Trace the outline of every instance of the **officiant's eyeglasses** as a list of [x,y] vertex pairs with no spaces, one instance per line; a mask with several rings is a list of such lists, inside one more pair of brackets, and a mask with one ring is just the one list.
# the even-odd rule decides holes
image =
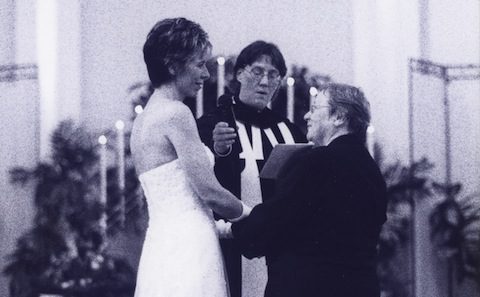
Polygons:
[[280,79],[280,74],[278,70],[272,70],[266,71],[265,69],[261,67],[256,66],[254,67],[249,68],[251,69],[245,68],[248,72],[252,74],[252,75],[258,82],[262,80],[266,74],[269,84],[273,84],[277,83]]

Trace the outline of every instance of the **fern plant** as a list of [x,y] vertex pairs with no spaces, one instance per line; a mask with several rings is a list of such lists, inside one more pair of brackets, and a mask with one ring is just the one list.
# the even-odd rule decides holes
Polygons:
[[449,290],[452,291],[453,269],[455,272],[456,280],[459,284],[468,278],[475,280],[480,287],[480,204],[479,206],[480,196],[478,193],[464,196],[460,195],[462,186],[459,184],[442,184],[434,183],[434,192],[443,199],[435,206],[430,216],[431,232],[431,237],[437,249],[437,255],[449,263]]
[[402,253],[406,253],[412,238],[412,215],[414,204],[418,201],[431,195],[431,181],[428,175],[433,165],[425,158],[414,163],[409,166],[405,166],[398,162],[390,165],[384,164],[382,151],[375,145],[375,155],[380,166],[387,184],[387,195],[388,199],[387,216],[387,220],[383,226],[380,235],[378,248],[379,254],[379,261],[377,269],[381,288],[385,296],[394,297],[402,297],[409,296],[409,292],[408,288],[413,285],[412,280],[413,275],[405,278],[405,275],[409,275],[408,271],[404,271],[409,268],[404,261],[399,265],[399,257]]

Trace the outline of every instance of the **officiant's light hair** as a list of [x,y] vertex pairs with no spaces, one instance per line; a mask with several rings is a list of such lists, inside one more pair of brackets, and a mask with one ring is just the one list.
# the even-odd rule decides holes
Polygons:
[[157,88],[161,85],[173,79],[172,75],[169,71],[169,67],[178,67],[182,68],[193,57],[198,54],[202,54],[206,51],[212,48],[208,35],[199,24],[184,18],[169,18],[157,22],[148,35],[143,48],[144,57],[149,77],[153,87]]
[[318,91],[324,93],[329,98],[330,112],[331,115],[338,113],[346,117],[349,131],[354,134],[365,144],[366,138],[366,134],[371,118],[370,109],[370,105],[363,93],[359,88],[345,84],[333,83],[329,83],[320,86]]

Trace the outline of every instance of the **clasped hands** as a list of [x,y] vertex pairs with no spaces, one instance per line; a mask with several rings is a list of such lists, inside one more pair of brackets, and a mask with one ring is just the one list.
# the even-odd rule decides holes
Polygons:
[[240,216],[229,221],[226,221],[222,219],[216,220],[215,219],[215,223],[217,231],[219,238],[225,239],[226,238],[233,238],[232,229],[231,231],[232,222],[237,222],[249,216],[250,212],[251,212],[251,208],[243,203],[242,204],[242,212]]

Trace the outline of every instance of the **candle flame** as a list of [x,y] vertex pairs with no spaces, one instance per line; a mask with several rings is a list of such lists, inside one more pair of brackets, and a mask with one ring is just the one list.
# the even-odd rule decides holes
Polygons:
[[138,106],[135,106],[134,110],[137,114],[141,114],[143,111],[143,107],[140,105],[136,105]]
[[217,58],[217,63],[220,65],[224,65],[225,63],[225,58],[221,56]]
[[107,143],[107,139],[105,135],[101,135],[98,139],[98,141],[101,145],[105,145]]
[[287,85],[292,86],[293,86],[295,82],[294,78],[290,77],[288,77],[287,80]]
[[117,120],[119,121],[116,121],[115,125],[118,130],[123,130],[125,126],[124,122],[121,120]]
[[318,94],[318,90],[314,87],[310,87],[309,92],[311,96],[316,96]]

